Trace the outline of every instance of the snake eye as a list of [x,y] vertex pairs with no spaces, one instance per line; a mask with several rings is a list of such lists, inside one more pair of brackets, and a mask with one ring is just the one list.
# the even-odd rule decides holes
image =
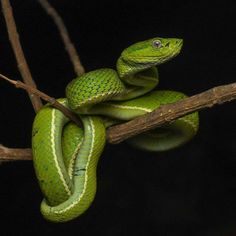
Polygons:
[[159,48],[163,45],[162,44],[160,40],[157,40],[153,41],[153,47],[158,48]]

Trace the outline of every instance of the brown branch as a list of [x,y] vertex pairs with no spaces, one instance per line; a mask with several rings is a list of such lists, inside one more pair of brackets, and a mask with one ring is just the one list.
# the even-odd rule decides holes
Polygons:
[[[232,83],[227,85],[219,86],[193,96],[171,104],[164,105],[157,109],[152,112],[135,119],[128,122],[110,127],[107,131],[107,139],[109,143],[118,143],[128,138],[146,131],[169,123],[174,120],[183,116],[191,113],[197,111],[227,102],[231,101],[236,99],[236,83]],[[19,151],[18,159],[15,149],[6,149],[9,150],[8,155],[9,160],[21,160],[22,156],[21,154],[25,152],[25,149]],[[3,156],[0,148],[0,161]],[[25,153],[25,159],[29,157]],[[12,150],[12,159],[11,156],[11,150]]]
[[49,15],[50,15],[57,27],[61,36],[62,40],[69,55],[71,61],[74,67],[74,70],[78,76],[83,74],[85,72],[84,68],[81,63],[79,56],[70,38],[67,30],[64,24],[62,19],[57,12],[49,3],[47,0],[38,0],[38,1],[48,14]]
[[66,116],[71,120],[81,127],[82,127],[82,125],[80,121],[75,114],[56,100],[55,98],[51,97],[44,93],[40,91],[35,88],[23,83],[23,82],[16,80],[12,80],[1,74],[0,73],[0,77],[5,80],[14,85],[15,85],[16,88],[20,88],[26,90],[26,91],[39,97],[48,102],[54,107],[58,109]]
[[209,108],[217,104],[221,104],[231,100],[236,99],[236,83],[220,86],[213,88],[201,93],[185,99],[179,101],[171,104],[164,105],[157,109],[152,112],[137,118],[125,123],[111,127],[107,131],[107,141],[113,144],[119,143],[131,137],[144,132],[169,123],[176,119],[193,112],[202,110],[206,108]]
[[10,161],[27,160],[31,160],[32,158],[32,152],[30,148],[21,149],[17,148],[10,148],[4,147],[4,146],[0,144],[0,161]]
[[[32,87],[36,88],[36,85],[33,79],[31,74],[22,49],[14,18],[11,5],[9,1],[10,0],[1,0],[1,1],[3,12],[5,19],[8,33],[11,44],[17,61],[18,67],[24,82]],[[42,106],[42,103],[39,97],[29,92],[29,96],[35,111],[37,112]]]

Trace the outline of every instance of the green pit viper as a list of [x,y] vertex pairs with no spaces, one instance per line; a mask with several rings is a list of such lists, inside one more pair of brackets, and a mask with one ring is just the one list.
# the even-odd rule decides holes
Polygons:
[[[108,126],[137,117],[152,111],[162,105],[175,102],[187,96],[177,91],[158,91],[154,90],[159,81],[158,72],[156,66],[165,62],[179,54],[183,43],[182,39],[172,38],[162,38],[158,37],[134,44],[124,50],[117,61],[117,71],[112,69],[100,69],[86,73],[70,82],[66,88],[66,98],[58,99],[58,101],[76,113],[83,123],[83,130],[77,126],[58,110],[49,105],[45,105],[37,114],[33,123],[32,140],[33,160],[37,178],[44,198],[41,204],[41,213],[47,220],[55,222],[64,222],[74,219],[86,211],[94,199],[96,191],[96,169],[98,160],[103,150],[106,138],[105,131]],[[194,113],[178,119],[172,123],[127,140],[135,147],[151,151],[165,151],[179,146],[191,139],[196,133],[198,129],[198,113]]]

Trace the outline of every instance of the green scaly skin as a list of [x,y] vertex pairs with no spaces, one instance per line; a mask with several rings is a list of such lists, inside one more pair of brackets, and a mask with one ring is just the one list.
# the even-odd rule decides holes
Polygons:
[[[79,115],[83,123],[84,129],[82,130],[72,123],[68,123],[68,119],[59,111],[47,105],[36,116],[33,126],[32,139],[33,159],[37,177],[42,191],[45,198],[41,205],[41,212],[46,219],[56,222],[68,221],[79,216],[92,204],[96,191],[96,166],[105,144],[105,127],[123,120],[129,120],[152,111],[162,105],[175,102],[187,96],[177,91],[153,91],[158,83],[158,72],[156,66],[165,62],[178,55],[182,46],[182,40],[173,38],[155,38],[134,44],[123,51],[117,62],[117,71],[110,69],[101,69],[90,72],[70,82],[66,89],[66,99],[59,99],[62,104],[71,109]],[[198,129],[198,114],[194,113],[179,119],[172,123],[130,139],[129,142],[136,147],[151,151],[165,151],[179,146],[185,143],[195,135]],[[97,117],[99,115],[106,116],[106,118]]]

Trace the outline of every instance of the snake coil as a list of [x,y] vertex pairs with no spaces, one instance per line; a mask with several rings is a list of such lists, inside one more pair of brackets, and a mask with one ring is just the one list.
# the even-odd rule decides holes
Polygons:
[[[60,111],[48,105],[44,106],[36,116],[33,124],[32,137],[33,162],[40,187],[44,196],[41,206],[41,212],[46,219],[56,222],[69,221],[81,215],[92,204],[96,191],[96,169],[98,160],[105,144],[105,129],[109,126],[150,112],[162,105],[175,102],[187,96],[179,92],[166,90],[162,91],[154,90],[160,80],[156,66],[165,62],[178,55],[182,46],[182,40],[174,38],[154,38],[131,45],[123,51],[117,62],[117,71],[110,69],[99,69],[85,74],[71,81],[66,88],[66,98],[57,100],[78,114],[83,124],[83,129],[78,127],[67,119]],[[133,146],[151,151],[165,151],[179,146],[185,143],[195,135],[198,129],[198,113],[194,113],[178,119],[170,124],[164,126],[157,129],[137,136],[128,140]]]

